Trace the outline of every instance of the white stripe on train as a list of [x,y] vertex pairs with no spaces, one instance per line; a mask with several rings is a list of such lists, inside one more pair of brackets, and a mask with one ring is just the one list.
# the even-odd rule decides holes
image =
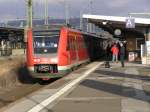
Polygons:
[[[58,66],[58,70],[66,70],[70,69],[75,66],[77,66],[84,63],[89,62],[89,59],[85,59],[87,60],[79,61],[78,63],[74,63],[70,65],[62,66]],[[31,66],[27,68],[31,71],[34,71],[34,66]]]
[[58,70],[67,70],[72,68],[72,67],[80,65],[84,63],[89,62],[89,59],[85,59],[87,60],[79,61],[78,63],[74,63],[70,65],[62,66],[58,66]]

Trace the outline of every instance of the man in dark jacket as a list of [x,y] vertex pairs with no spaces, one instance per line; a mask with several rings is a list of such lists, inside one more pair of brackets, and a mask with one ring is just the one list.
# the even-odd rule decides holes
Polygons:
[[120,43],[120,59],[122,67],[124,67],[124,62],[125,52],[125,48],[123,44],[124,43]]

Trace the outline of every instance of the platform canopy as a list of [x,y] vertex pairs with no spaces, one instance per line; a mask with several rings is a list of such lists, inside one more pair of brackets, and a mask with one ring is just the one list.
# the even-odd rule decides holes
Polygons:
[[133,18],[136,26],[140,26],[141,28],[141,26],[145,27],[150,26],[150,19],[146,18],[142,18],[130,17],[126,17],[112,16],[97,15],[93,15],[83,14],[83,18],[89,19],[88,20],[89,22],[97,25],[103,25],[107,23],[112,24],[114,25],[112,26],[119,27],[125,27],[126,23],[126,20],[129,18]]
[[24,34],[24,29],[23,28],[11,27],[0,27],[0,42],[2,39],[11,40],[18,40],[19,38],[23,38]]

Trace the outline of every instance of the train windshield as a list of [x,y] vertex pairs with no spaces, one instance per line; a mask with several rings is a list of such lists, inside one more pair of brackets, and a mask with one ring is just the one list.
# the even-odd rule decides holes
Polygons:
[[54,33],[56,34],[54,35],[55,34],[51,35],[35,35],[35,33],[33,37],[34,44],[33,42],[34,46],[33,44],[34,48],[34,54],[46,54],[53,53],[57,53],[59,38],[59,34]]

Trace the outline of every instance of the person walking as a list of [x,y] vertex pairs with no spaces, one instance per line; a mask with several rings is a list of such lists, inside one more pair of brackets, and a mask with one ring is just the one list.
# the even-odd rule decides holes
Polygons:
[[112,53],[112,62],[116,61],[117,63],[118,61],[118,56],[119,50],[117,46],[117,44],[114,44],[111,49]]
[[124,63],[125,52],[125,48],[123,44],[124,43],[120,43],[120,56],[121,66],[124,67],[125,66]]

